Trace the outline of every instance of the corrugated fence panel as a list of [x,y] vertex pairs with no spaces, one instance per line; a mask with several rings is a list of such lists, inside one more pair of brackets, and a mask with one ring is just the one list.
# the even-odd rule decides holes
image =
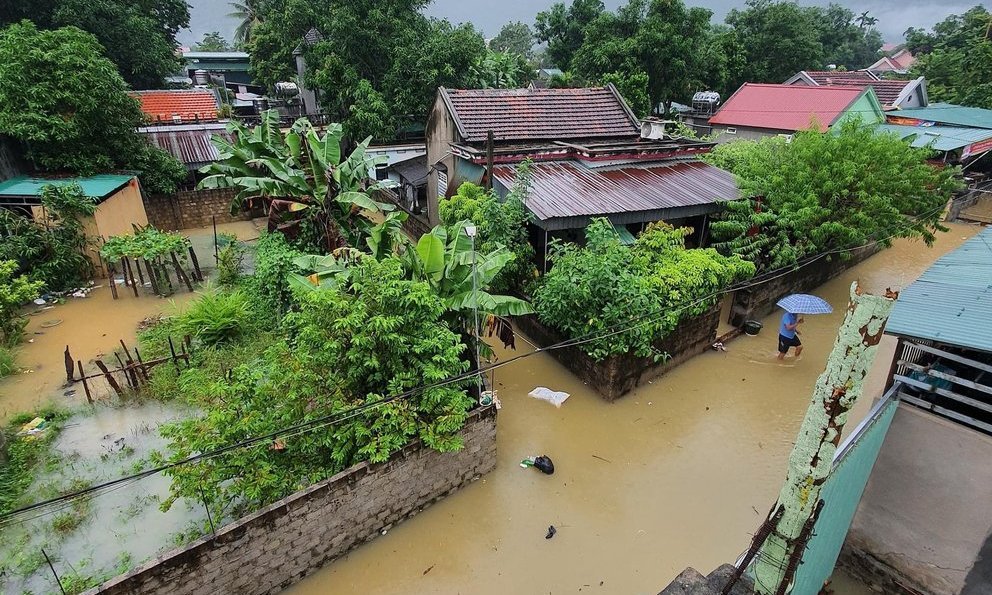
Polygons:
[[841,447],[835,460],[833,469],[825,484],[821,495],[824,505],[801,564],[796,573],[792,595],[815,595],[821,591],[824,582],[830,578],[871,472],[898,405],[897,392],[895,386],[873,409],[870,415]]

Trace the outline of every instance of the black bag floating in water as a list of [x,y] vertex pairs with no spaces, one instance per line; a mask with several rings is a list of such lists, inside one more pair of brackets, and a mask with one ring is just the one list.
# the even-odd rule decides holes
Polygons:
[[550,525],[548,529],[546,534],[545,539],[550,539],[554,537],[557,531],[554,525]]
[[548,475],[552,475],[554,472],[554,465],[551,459],[545,455],[536,458],[534,462],[534,466],[542,472]]

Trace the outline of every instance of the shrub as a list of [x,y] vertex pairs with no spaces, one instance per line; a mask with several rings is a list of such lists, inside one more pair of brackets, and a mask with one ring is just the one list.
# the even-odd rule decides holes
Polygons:
[[[13,276],[18,264],[14,260],[0,261],[0,340],[5,347],[12,348],[20,342],[27,320],[19,314],[19,310],[26,303],[38,297],[39,292],[43,285],[43,281],[30,281],[26,275]],[[12,365],[13,353],[6,349],[4,355],[10,358]],[[4,373],[0,373],[0,377],[9,374],[11,369]],[[4,367],[0,361],[0,371]]]
[[287,282],[288,277],[298,270],[293,261],[304,255],[291,246],[282,234],[274,233],[266,233],[261,236],[255,245],[255,273],[246,280],[245,291],[252,296],[253,303],[258,310],[272,320],[279,321],[293,304],[293,294]]
[[240,290],[226,292],[211,288],[201,293],[200,297],[192,303],[188,310],[177,319],[176,328],[184,335],[189,335],[202,345],[213,346],[231,342],[243,336],[252,324],[252,313],[249,307],[248,297]]
[[6,377],[17,370],[16,359],[16,353],[12,348],[0,346],[0,378]]
[[245,253],[243,247],[238,241],[236,236],[232,234],[221,234],[221,239],[220,243],[223,247],[218,254],[218,271],[219,275],[218,282],[223,286],[231,287],[237,285],[241,278]]
[[732,283],[752,276],[755,271],[754,265],[737,257],[725,257],[711,249],[684,249],[684,238],[693,231],[688,228],[675,228],[663,223],[652,224],[638,238],[632,247],[623,246],[609,221],[596,218],[586,230],[587,244],[584,248],[568,243],[553,244],[551,255],[553,267],[541,281],[535,293],[534,306],[541,321],[561,331],[570,339],[624,328],[634,318],[643,317],[627,331],[584,343],[581,348],[598,361],[615,354],[632,352],[641,357],[662,356],[653,346],[670,333],[681,320],[703,313],[718,301],[717,293]]

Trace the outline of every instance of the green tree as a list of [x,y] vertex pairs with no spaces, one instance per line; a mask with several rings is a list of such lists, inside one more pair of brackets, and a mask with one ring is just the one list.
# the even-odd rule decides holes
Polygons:
[[25,318],[19,315],[20,308],[28,302],[38,297],[39,292],[44,285],[43,281],[31,281],[25,274],[14,276],[19,267],[18,262],[11,260],[0,260],[0,342],[5,347],[10,348],[15,346],[20,342],[26,322]]
[[[376,404],[393,395],[466,372],[460,338],[440,321],[446,307],[425,283],[406,280],[399,262],[393,258],[380,262],[368,257],[354,267],[347,290],[309,292],[300,296],[298,310],[285,319],[290,338],[234,367],[226,377],[222,372],[204,380],[194,369],[183,372],[186,378],[198,377],[198,406],[209,412],[162,428],[162,434],[169,439],[172,459],[180,459],[291,425],[315,421],[363,405]],[[363,460],[382,461],[417,437],[429,448],[452,452],[463,446],[458,433],[473,402],[456,383],[412,393],[410,397],[381,404],[338,423],[283,437],[267,446],[234,450],[226,455],[171,469],[171,496],[162,504],[167,510],[179,497],[204,498],[218,516],[257,509]]]
[[530,28],[527,24],[520,22],[511,22],[504,25],[498,34],[489,43],[489,48],[494,51],[520,55],[529,60],[533,57],[534,36]]
[[732,27],[736,44],[743,50],[746,65],[731,86],[735,89],[744,82],[781,83],[800,70],[823,69],[826,57],[820,34],[820,25],[815,19],[813,14],[792,2],[778,2],[771,0],[748,0],[745,9],[733,9],[727,14],[726,23]]
[[811,14],[814,21],[819,25],[820,39],[824,49],[825,64],[849,70],[855,70],[869,66],[877,60],[883,41],[881,34],[873,27],[878,21],[866,11],[856,18],[852,11],[840,5],[831,3],[826,7],[806,7],[801,9]]
[[229,51],[232,49],[230,45],[220,32],[215,31],[213,32],[206,33],[201,41],[195,45],[196,51],[205,52],[220,52]]
[[160,88],[164,83],[164,78],[178,71],[180,64],[175,51],[178,45],[176,35],[180,30],[189,26],[189,7],[184,0],[6,0],[0,8],[0,28],[28,18],[40,29],[55,29],[69,26],[78,27],[94,35],[123,78],[135,89]]
[[40,169],[86,175],[121,169],[137,170],[146,190],[158,193],[173,192],[176,184],[186,176],[185,168],[175,159],[144,141],[135,131],[145,120],[136,100],[127,94],[128,87],[111,62],[102,56],[102,49],[92,35],[74,27],[51,30],[40,30],[27,21],[0,30],[0,132],[20,143],[28,160]]
[[647,74],[641,71],[622,73],[615,72],[604,75],[600,80],[602,85],[614,84],[627,103],[638,117],[643,118],[651,115],[652,104],[648,89],[649,83],[649,78]]
[[602,0],[574,0],[568,7],[563,3],[556,3],[549,10],[540,12],[536,17],[535,34],[538,41],[547,44],[546,54],[551,63],[563,70],[571,70],[573,57],[585,41],[585,28],[605,11],[605,6]]
[[848,249],[874,241],[888,246],[893,238],[918,237],[930,245],[941,228],[942,208],[961,185],[958,168],[936,167],[927,162],[928,151],[914,148],[893,135],[877,134],[873,128],[852,120],[828,135],[812,131],[797,133],[790,143],[778,138],[722,144],[705,159],[736,174],[743,195],[763,198],[728,206],[726,217],[711,226],[715,246],[723,252],[737,254],[757,264],[760,270],[776,269],[823,252]]
[[983,6],[977,6],[960,15],[953,15],[935,25],[932,33],[917,29],[907,30],[907,43],[918,59],[912,69],[913,76],[925,76],[928,84],[928,93],[931,101],[947,102],[988,109],[992,109],[992,35],[992,15]]
[[533,77],[533,73],[527,60],[520,54],[487,50],[485,54],[478,59],[471,69],[473,87],[503,89],[524,87]]
[[262,15],[262,7],[264,0],[243,0],[239,2],[229,2],[229,6],[234,10],[227,16],[238,21],[238,25],[234,33],[234,42],[237,47],[247,47],[252,39],[252,33],[254,28],[261,23]]

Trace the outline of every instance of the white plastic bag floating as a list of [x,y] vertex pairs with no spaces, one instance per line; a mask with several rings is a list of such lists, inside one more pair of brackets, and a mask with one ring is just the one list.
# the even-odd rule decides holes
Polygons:
[[570,394],[565,392],[561,392],[553,391],[545,387],[537,387],[527,394],[531,397],[544,400],[558,407],[559,407],[569,398]]

